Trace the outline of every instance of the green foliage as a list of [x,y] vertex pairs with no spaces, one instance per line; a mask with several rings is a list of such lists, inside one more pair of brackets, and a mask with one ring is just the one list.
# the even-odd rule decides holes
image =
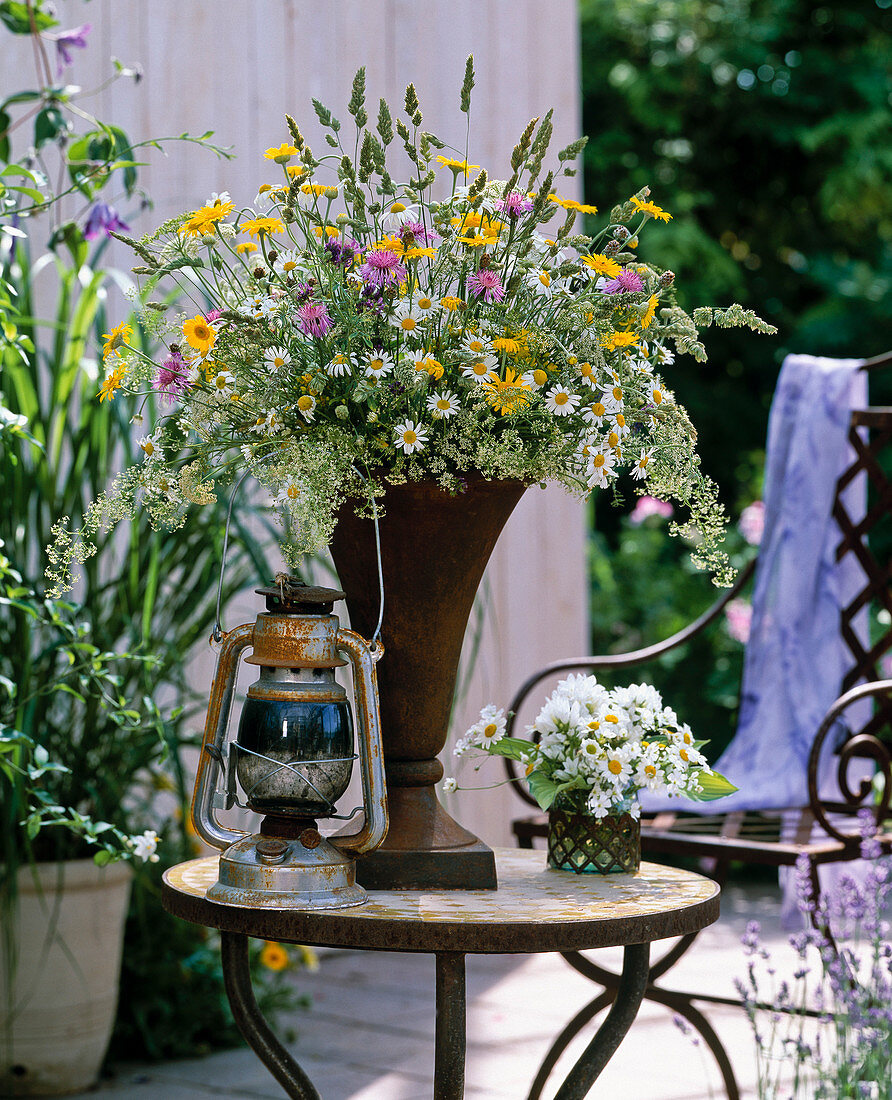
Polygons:
[[[625,516],[615,540],[594,531],[590,545],[592,652],[599,654],[627,652],[661,641],[687,626],[713,603],[718,596],[708,577],[693,568],[682,544],[666,537],[666,519],[653,515],[639,524]],[[705,754],[713,764],[735,733],[744,646],[730,635],[723,619],[699,634],[695,639],[646,665],[636,667],[634,677],[653,684],[698,736],[709,739]],[[753,553],[736,530],[731,527],[725,544],[733,565],[739,570]],[[630,671],[599,672],[599,679],[611,686],[629,682]]]
[[[99,533],[95,563],[85,570],[77,605],[46,600],[39,589],[52,525],[63,514],[79,518],[105,489],[118,464],[138,457],[133,418],[143,417],[150,431],[154,413],[137,398],[100,403],[97,357],[105,322],[104,301],[109,289],[127,285],[126,277],[102,264],[104,237],[91,255],[82,224],[86,211],[60,224],[57,204],[66,194],[94,200],[111,187],[133,196],[137,182],[136,149],[162,147],[155,138],[133,144],[121,129],[93,117],[76,103],[79,87],[50,85],[52,39],[39,33],[56,24],[40,0],[0,3],[0,21],[7,32],[32,35],[39,89],[11,93],[0,104],[0,527],[2,587],[0,610],[0,862],[7,887],[25,861],[97,856],[104,863],[126,849],[128,835],[149,825],[167,834],[168,857],[188,853],[185,825],[188,797],[181,750],[197,739],[190,720],[204,708],[185,681],[184,657],[212,631],[225,511],[219,504],[184,532],[153,532],[137,521],[125,537]],[[218,1023],[223,1003],[222,977],[211,963],[212,945],[199,928],[162,916],[155,873],[137,875],[125,953],[133,1003],[150,1023],[165,1015],[154,1035],[133,1036],[127,1050],[135,1056],[182,1053],[195,1007],[166,985],[164,1005],[155,1004],[154,963],[176,948],[204,977],[192,984],[202,1005],[216,997]],[[270,570],[245,522],[256,512],[245,506],[235,518],[236,549],[230,560],[224,600],[249,582],[268,578]],[[275,977],[270,1008],[282,999],[281,981]],[[36,309],[38,281],[41,301],[54,302],[49,313]],[[114,79],[138,74],[116,63]],[[210,147],[209,135],[179,138]],[[151,335],[138,330],[136,344],[150,346]],[[50,252],[41,255],[41,232],[48,236]],[[233,1031],[220,1024],[216,1033],[231,1040]],[[13,948],[7,933],[1,947]]]
[[[647,240],[656,263],[678,272],[682,305],[737,299],[779,327],[780,337],[768,344],[742,333],[714,331],[706,340],[713,366],[707,371],[686,360],[676,363],[670,383],[698,426],[704,465],[727,492],[736,484],[741,455],[763,445],[768,405],[780,360],[789,350],[834,356],[870,356],[892,347],[892,119],[888,99],[892,9],[885,3],[815,5],[808,0],[633,0],[581,0],[584,130],[593,136],[585,152],[586,198],[595,204],[618,191],[631,195],[649,183],[657,200],[675,215],[670,227],[652,226]],[[734,409],[733,418],[716,412]]]

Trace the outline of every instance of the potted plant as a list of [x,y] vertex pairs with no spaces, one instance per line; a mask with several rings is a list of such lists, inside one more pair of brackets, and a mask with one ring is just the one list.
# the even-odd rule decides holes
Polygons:
[[[708,742],[698,740],[650,684],[636,684],[608,690],[592,675],[572,675],[559,683],[527,731],[533,739],[508,736],[505,712],[489,704],[453,751],[461,757],[470,751],[505,757],[523,764],[531,795],[548,814],[547,863],[553,869],[596,873],[635,872],[640,864],[640,790],[706,802],[730,794],[738,788],[710,767],[701,750]],[[458,782],[451,777],[443,782],[445,790],[457,790]]]
[[[286,530],[282,546],[287,561],[330,542],[354,627],[371,637],[379,613],[378,564],[387,592],[384,629],[388,655],[378,668],[391,812],[391,834],[364,867],[406,851],[438,850],[438,861],[463,848],[475,859],[475,838],[449,819],[435,797],[461,642],[476,588],[499,531],[527,485],[553,479],[580,496],[615,485],[622,471],[634,487],[686,505],[696,532],[694,556],[725,579],[727,562],[718,548],[725,525],[715,486],[701,473],[692,425],[666,381],[676,352],[706,359],[698,329],[713,324],[775,331],[741,306],[684,313],[676,301],[673,274],[653,267],[637,251],[648,221],[672,218],[641,189],[596,222],[597,210],[557,192],[558,174],[571,175],[585,138],[559,151],[553,169],[544,167],[552,131],[551,112],[528,123],[500,180],[470,162],[468,140],[459,150],[424,129],[416,90],[409,84],[400,118],[382,100],[373,126],[365,104],[365,71],[359,70],[348,107],[356,129],[345,142],[341,123],[322,103],[313,104],[331,150],[317,157],[290,116],[286,141],[263,154],[274,176],[247,207],[224,191],[131,244],[146,291],[174,283],[211,305],[175,311],[150,301],[143,318],[167,345],[157,358],[144,354],[124,321],[106,334],[104,396],[153,392],[166,405],[139,441],[143,455],[87,513],[79,533],[61,525],[51,552],[53,576],[61,593],[101,525],[138,514],[175,527],[236,476],[248,471],[277,498]],[[458,105],[468,117],[475,72],[469,57]],[[413,173],[401,183],[390,173],[396,154],[408,156]],[[593,233],[580,232],[579,215],[592,218]],[[421,876],[403,885],[432,885],[439,879]]]

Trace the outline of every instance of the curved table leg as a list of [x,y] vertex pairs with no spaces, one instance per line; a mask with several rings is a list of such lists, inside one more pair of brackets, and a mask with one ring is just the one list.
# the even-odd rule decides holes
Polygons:
[[625,949],[622,973],[614,1002],[605,1020],[555,1095],[555,1100],[584,1100],[596,1080],[622,1041],[634,1020],[648,984],[649,970],[649,943],[628,945]]
[[249,1045],[293,1100],[320,1100],[320,1095],[298,1064],[276,1038],[259,1010],[252,988],[248,958],[247,935],[221,931],[221,955],[225,986],[236,1025]]

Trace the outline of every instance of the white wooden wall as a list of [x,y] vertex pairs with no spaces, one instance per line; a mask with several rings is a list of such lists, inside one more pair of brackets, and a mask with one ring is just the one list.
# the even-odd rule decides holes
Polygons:
[[[470,160],[487,167],[492,178],[507,177],[509,154],[528,119],[555,107],[555,151],[579,134],[579,47],[575,0],[277,0],[94,0],[59,5],[65,24],[93,23],[88,50],[76,52],[72,80],[86,88],[97,86],[110,70],[110,56],[144,68],[140,84],[120,80],[93,99],[97,115],[124,128],[132,140],[214,130],[217,143],[232,147],[238,159],[226,162],[193,145],[170,146],[167,157],[148,149],[140,181],[154,200],[155,210],[140,214],[120,203],[135,232],[144,232],[174,213],[201,205],[213,191],[230,190],[237,206],[251,202],[260,184],[275,178],[262,151],[288,139],[283,113],[293,114],[317,155],[326,151],[310,101],[315,96],[352,128],[346,105],[355,70],[366,66],[369,112],[373,119],[382,95],[397,113],[409,80],[416,84],[427,128],[463,148],[466,121],[457,106],[466,55],[475,55],[477,82],[472,99]],[[528,490],[499,543],[484,582],[486,616],[483,643],[454,723],[458,734],[465,729],[485,702],[507,703],[516,686],[541,663],[587,650],[587,602],[584,506],[557,489],[533,489]],[[507,823],[518,804],[507,789],[485,793],[459,793],[445,799],[456,817],[491,843],[509,843]],[[30,55],[3,33],[2,92],[29,86]],[[225,616],[229,626],[252,615],[250,600]],[[213,665],[209,654],[196,665],[196,675],[209,683]],[[118,250],[114,260],[128,268],[131,260]],[[460,778],[472,784],[475,778],[464,768]],[[563,193],[573,194],[575,181],[568,181]],[[447,775],[456,769],[443,755]]]

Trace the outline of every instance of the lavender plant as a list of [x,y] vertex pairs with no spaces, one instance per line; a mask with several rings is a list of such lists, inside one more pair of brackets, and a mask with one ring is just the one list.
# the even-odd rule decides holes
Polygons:
[[791,980],[779,980],[773,959],[761,943],[759,922],[750,922],[742,941],[748,961],[746,979],[735,981],[755,1036],[759,1100],[892,1100],[892,945],[889,941],[889,923],[883,919],[884,904],[892,888],[892,860],[882,857],[871,810],[861,810],[862,856],[870,864],[861,884],[852,875],[842,875],[836,890],[814,896],[806,855],[797,860],[796,883],[799,907],[813,927],[789,937],[798,961]]

